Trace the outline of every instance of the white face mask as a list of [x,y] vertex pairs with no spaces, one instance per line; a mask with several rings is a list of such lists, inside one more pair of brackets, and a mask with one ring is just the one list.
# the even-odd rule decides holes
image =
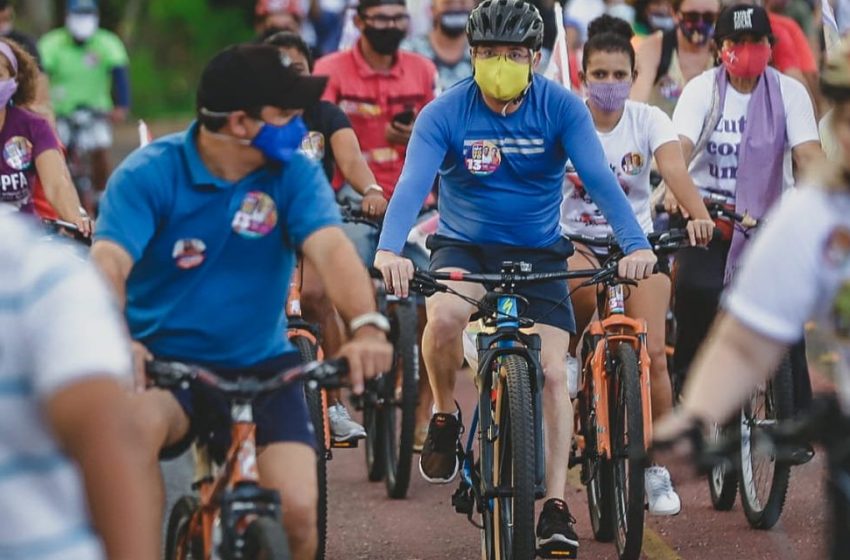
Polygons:
[[66,18],[65,24],[70,34],[78,41],[84,41],[91,37],[97,31],[99,24],[99,18],[97,14],[69,14]]

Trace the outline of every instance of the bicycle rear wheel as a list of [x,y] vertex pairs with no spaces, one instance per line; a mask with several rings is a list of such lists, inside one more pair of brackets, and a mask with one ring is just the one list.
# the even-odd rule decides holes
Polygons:
[[415,413],[418,399],[419,349],[417,338],[418,317],[416,303],[412,300],[404,300],[394,304],[390,311],[394,335],[394,367],[385,377],[386,388],[385,403],[379,414],[384,449],[383,456],[385,463],[385,481],[388,497],[395,499],[400,499],[406,497],[410,481],[415,427]]
[[165,560],[200,560],[204,557],[203,544],[199,539],[191,539],[190,532],[192,518],[199,507],[198,499],[190,495],[183,495],[173,506],[169,516],[165,541]]
[[[316,555],[317,560],[324,560],[327,540],[328,495],[327,462],[330,451],[325,435],[328,428],[327,423],[327,397],[325,391],[318,388],[312,389],[305,385],[305,395],[311,420],[313,425],[317,442],[317,471],[318,493],[317,516],[318,545]],[[295,335],[290,340],[298,350],[303,364],[317,359],[318,349],[312,341],[303,336]]]
[[490,468],[497,496],[486,500],[484,517],[485,533],[485,556],[490,559],[509,560],[532,560],[536,555],[534,520],[535,478],[535,437],[530,374],[526,360],[517,356],[507,356],[501,359],[496,397],[493,403],[493,420],[496,424],[498,437],[493,444],[493,465],[482,464],[482,468]]
[[740,426],[741,432],[741,466],[740,491],[743,509],[749,525],[757,529],[771,529],[780,518],[785,501],[790,475],[790,465],[776,462],[774,456],[759,449],[753,445],[753,437],[764,427],[774,426],[780,421],[791,418],[794,412],[793,383],[790,358],[786,355],[778,367],[775,376],[754,392],[742,410]]
[[634,348],[627,343],[620,343],[615,351],[614,374],[610,385],[609,408],[613,474],[610,490],[614,504],[613,513],[615,540],[620,560],[636,560],[640,555],[644,530],[645,492],[644,467],[642,459],[645,451],[642,401],[640,389],[640,372]]

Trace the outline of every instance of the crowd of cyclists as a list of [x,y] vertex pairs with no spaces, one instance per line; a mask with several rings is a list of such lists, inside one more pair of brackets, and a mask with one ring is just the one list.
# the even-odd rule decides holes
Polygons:
[[[683,508],[665,463],[693,450],[677,444],[705,426],[726,421],[791,347],[801,412],[810,393],[802,328],[812,318],[831,333],[845,361],[848,278],[850,158],[850,40],[823,55],[813,45],[806,1],[570,0],[562,13],[545,0],[363,0],[347,6],[328,0],[257,0],[254,42],[224,47],[208,62],[198,82],[195,119],[185,131],[152,141],[110,170],[111,125],[125,121],[130,107],[129,57],[118,36],[100,27],[96,0],[67,0],[64,24],[36,42],[14,29],[14,5],[0,0],[0,194],[4,287],[0,296],[0,319],[6,327],[0,347],[0,405],[22,422],[0,428],[0,501],[8,511],[27,512],[0,527],[0,558],[153,558],[159,556],[164,494],[159,460],[180,456],[197,437],[208,438],[220,452],[228,447],[230,415],[225,401],[209,389],[149,387],[144,364],[153,357],[202,365],[227,378],[269,375],[300,363],[286,337],[286,290],[299,258],[304,318],[320,326],[323,355],[347,358],[352,393],[392,366],[391,324],[377,310],[370,267],[396,296],[418,298],[421,365],[416,435],[420,473],[429,483],[450,484],[461,469],[464,419],[454,394],[465,361],[463,337],[484,287],[447,280],[452,291],[423,298],[410,290],[415,270],[495,273],[505,261],[529,263],[536,273],[600,268],[608,254],[578,239],[611,237],[623,252],[617,273],[629,286],[625,313],[646,321],[654,438],[662,448],[644,474],[648,509],[654,515],[677,515]],[[581,384],[579,341],[598,310],[596,287],[558,281],[519,287],[540,340],[546,491],[536,530],[537,545],[553,557],[577,558],[579,535],[565,497],[574,426],[573,402]],[[305,560],[317,555],[315,438],[301,382],[256,401],[259,482],[278,491],[292,557]],[[63,220],[93,242],[88,260],[49,241],[19,215]],[[655,256],[646,235],[663,227],[657,213],[683,225],[691,242],[669,262]],[[336,390],[329,392],[328,420],[335,440],[353,441],[367,436]],[[69,143],[90,155],[93,193],[80,190],[65,161]],[[570,68],[561,83],[542,76],[557,49],[563,40]],[[708,200],[763,224],[756,232],[708,212]],[[410,235],[417,222],[438,212],[437,230],[423,247]],[[74,127],[72,116],[83,109],[98,115],[87,128]],[[677,327],[673,361],[668,363],[670,311]],[[825,129],[838,157],[828,162],[820,143]],[[680,401],[675,402],[671,376],[688,379]],[[850,7],[837,3],[835,15],[850,29]],[[838,383],[840,401],[850,407],[850,385]],[[376,223],[342,220],[341,209]]]

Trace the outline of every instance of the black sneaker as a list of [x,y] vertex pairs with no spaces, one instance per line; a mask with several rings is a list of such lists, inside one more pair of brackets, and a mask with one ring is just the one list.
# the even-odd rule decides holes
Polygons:
[[420,473],[427,482],[434,484],[446,484],[452,482],[458,473],[460,465],[461,446],[459,440],[463,427],[459,411],[457,419],[453,414],[438,413],[432,416],[428,429],[428,433],[420,456],[419,465]]
[[576,522],[575,518],[570,514],[567,504],[562,500],[553,498],[546,501],[539,518],[536,532],[537,536],[537,553],[540,558],[553,559],[573,559],[577,558],[579,542],[573,526]]

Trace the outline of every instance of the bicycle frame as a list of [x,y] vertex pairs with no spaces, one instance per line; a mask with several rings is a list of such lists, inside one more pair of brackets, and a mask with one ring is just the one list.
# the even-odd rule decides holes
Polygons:
[[200,498],[200,507],[192,519],[190,529],[185,535],[189,538],[178,544],[182,556],[188,543],[201,537],[206,558],[210,557],[216,545],[216,519],[220,524],[221,545],[226,550],[233,550],[239,533],[246,529],[251,520],[258,516],[268,516],[280,520],[280,498],[276,490],[266,489],[259,486],[255,434],[256,427],[253,420],[253,412],[250,400],[240,400],[231,405],[232,426],[231,431],[232,442],[220,470],[214,467],[207,446],[196,442],[193,447],[195,463],[195,484]]
[[[519,332],[518,299],[514,294],[500,294],[497,299],[496,333],[491,334],[479,333],[476,338],[479,360],[476,383],[479,390],[479,400],[472,418],[466,444],[461,474],[463,480],[473,491],[479,504],[498,496],[504,496],[506,490],[494,487],[492,469],[483,467],[484,478],[480,487],[473,483],[473,448],[476,438],[486,439],[491,442],[496,442],[499,434],[495,432],[491,409],[492,389],[495,380],[492,366],[494,362],[508,355],[517,355],[526,360],[532,375],[531,379],[534,402],[535,437],[537,441],[535,463],[535,492],[537,499],[545,496],[545,454],[542,429],[542,401],[543,371],[540,361],[540,339],[538,335]],[[489,446],[480,446],[482,464],[493,465],[494,449]]]
[[[625,300],[622,284],[614,284],[598,294],[598,308],[604,318],[591,323],[585,336],[590,336],[590,347],[594,350],[589,358],[593,392],[588,400],[594,406],[598,427],[595,437],[597,454],[607,459],[612,458],[609,417],[609,378],[607,365],[612,349],[621,344],[628,344],[633,347],[639,360],[643,423],[644,429],[644,444],[648,449],[652,438],[652,422],[650,392],[650,359],[646,345],[647,329],[645,320],[632,318],[625,315]],[[589,391],[587,378],[585,380],[581,392]],[[580,438],[577,443],[582,449],[586,439]]]

